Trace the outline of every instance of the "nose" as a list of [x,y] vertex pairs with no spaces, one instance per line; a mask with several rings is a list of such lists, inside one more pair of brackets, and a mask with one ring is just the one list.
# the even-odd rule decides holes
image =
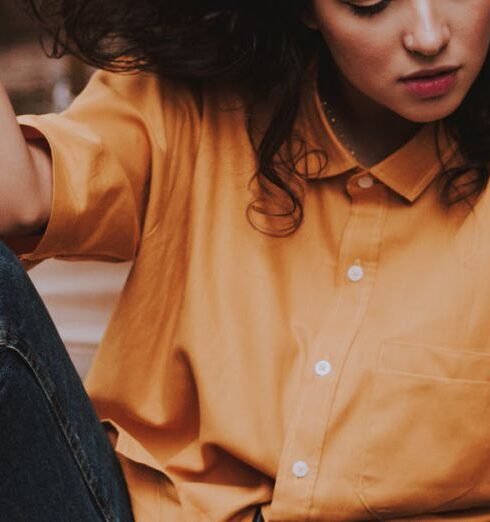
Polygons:
[[450,31],[444,16],[444,9],[439,5],[441,0],[411,0],[412,7],[407,29],[403,37],[403,43],[408,51],[429,57],[436,56],[448,45],[450,38]]

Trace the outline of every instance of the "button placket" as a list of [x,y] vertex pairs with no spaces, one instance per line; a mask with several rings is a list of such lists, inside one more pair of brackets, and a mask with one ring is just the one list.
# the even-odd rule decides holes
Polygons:
[[[373,180],[373,188],[365,189],[358,184],[358,178],[368,173],[365,171],[347,181],[346,191],[351,200],[350,212],[340,240],[335,277],[338,305],[322,326],[310,352],[309,364],[305,365],[305,373],[297,398],[297,402],[287,434],[279,466],[271,510],[276,520],[285,519],[292,512],[306,514],[304,505],[309,505],[318,493],[315,488],[318,473],[328,465],[323,460],[328,461],[330,448],[326,436],[334,409],[334,396],[338,389],[337,385],[345,366],[346,359],[365,314],[376,273],[378,258],[378,247],[387,211],[387,192],[382,184]],[[332,346],[332,358],[326,357],[325,350]]]

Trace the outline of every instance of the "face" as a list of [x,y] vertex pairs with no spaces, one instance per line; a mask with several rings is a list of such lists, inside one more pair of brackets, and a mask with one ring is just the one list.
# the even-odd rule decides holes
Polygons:
[[[480,72],[487,55],[490,41],[490,0],[312,0],[312,10],[307,22],[310,27],[320,30],[341,76],[354,90],[380,105],[409,120],[420,123],[439,120],[453,113],[461,103]],[[406,79],[413,74],[419,77]]]

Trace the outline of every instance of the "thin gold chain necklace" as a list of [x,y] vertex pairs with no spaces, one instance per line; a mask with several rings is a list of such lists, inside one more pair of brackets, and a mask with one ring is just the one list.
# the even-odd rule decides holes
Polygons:
[[338,118],[332,109],[330,105],[325,99],[321,99],[321,103],[326,117],[328,122],[333,130],[338,139],[347,149],[350,154],[355,158],[357,157],[357,153],[347,139]]

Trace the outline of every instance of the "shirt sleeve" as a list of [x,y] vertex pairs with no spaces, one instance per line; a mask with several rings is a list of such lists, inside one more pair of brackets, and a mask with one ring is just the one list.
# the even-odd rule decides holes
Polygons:
[[73,260],[88,259],[112,261],[126,261],[134,258],[139,244],[145,213],[151,169],[151,146],[150,131],[143,115],[134,102],[145,96],[145,82],[136,75],[124,75],[98,71],[92,78],[86,88],[64,113],[36,116],[20,116],[18,120],[26,135],[42,137],[47,140],[51,151],[53,168],[53,196],[51,213],[45,232],[37,237],[7,240],[27,269],[46,258],[54,257]]

